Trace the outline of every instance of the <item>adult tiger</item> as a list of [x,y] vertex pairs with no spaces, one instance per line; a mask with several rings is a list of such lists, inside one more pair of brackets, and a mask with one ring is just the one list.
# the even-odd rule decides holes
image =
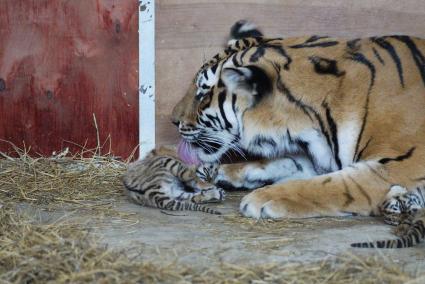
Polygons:
[[[205,162],[215,162],[229,149],[236,148],[264,157],[266,161],[252,163],[223,165],[220,169],[220,181],[232,185],[244,184],[247,172],[262,172],[261,181],[267,181],[270,175],[276,175],[277,167],[273,167],[281,157],[298,153],[306,154],[314,168],[299,179],[288,181],[282,184],[258,183],[262,187],[244,196],[239,208],[245,216],[257,218],[289,218],[323,216],[340,216],[349,213],[369,215],[378,213],[378,208],[392,184],[398,184],[408,188],[413,188],[425,180],[425,40],[407,36],[396,35],[351,40],[317,36],[281,39],[258,37],[236,39],[221,53],[202,66],[188,92],[173,110],[172,118],[184,140],[198,146],[198,157]],[[274,170],[264,171],[268,166]]]

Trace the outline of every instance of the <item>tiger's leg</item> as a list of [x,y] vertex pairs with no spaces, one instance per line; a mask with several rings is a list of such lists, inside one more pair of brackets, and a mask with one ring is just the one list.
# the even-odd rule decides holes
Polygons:
[[393,179],[401,179],[399,167],[407,166],[397,161],[392,163],[399,165],[390,167],[381,163],[372,161],[358,163],[338,171],[304,180],[289,181],[283,184],[268,186],[254,191],[243,198],[240,207],[242,214],[248,217],[259,218],[298,218],[324,216],[341,216],[353,213],[363,215],[379,214],[378,206],[382,203],[391,185],[397,183]]
[[271,160],[263,160],[250,162],[229,164],[223,164],[219,166],[215,177],[212,182],[227,190],[238,189],[255,189],[266,185],[283,182],[292,179],[305,179],[317,175],[310,161],[306,158],[301,156],[297,157],[294,156]]

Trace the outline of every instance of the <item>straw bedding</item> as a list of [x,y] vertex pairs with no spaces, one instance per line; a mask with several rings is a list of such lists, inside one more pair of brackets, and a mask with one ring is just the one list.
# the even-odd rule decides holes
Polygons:
[[[136,255],[143,255],[143,246],[130,247],[125,250],[115,250],[99,243],[92,235],[89,228],[65,218],[56,221],[42,220],[36,216],[29,216],[19,209],[19,205],[26,204],[45,210],[54,211],[64,207],[74,210],[94,211],[93,218],[101,219],[106,216],[112,216],[127,218],[129,214],[117,211],[112,205],[114,200],[123,194],[120,179],[127,163],[109,157],[96,155],[91,158],[83,158],[84,155],[70,157],[30,158],[25,151],[20,151],[18,159],[4,155],[0,162],[0,283],[137,283],[301,283],[421,283],[425,281],[424,275],[413,275],[404,271],[402,267],[382,257],[373,257],[339,256],[308,264],[295,263],[282,265],[272,264],[260,266],[239,266],[223,263],[219,266],[202,269],[183,266],[177,259],[170,263],[142,261]],[[226,218],[225,222],[239,222],[240,218]]]

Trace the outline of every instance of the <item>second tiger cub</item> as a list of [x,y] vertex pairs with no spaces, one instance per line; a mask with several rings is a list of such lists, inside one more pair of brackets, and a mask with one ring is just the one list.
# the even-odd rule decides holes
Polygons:
[[[186,165],[177,158],[173,150],[162,147],[160,149],[151,151],[144,159],[130,164],[127,171],[124,175],[123,180],[126,190],[130,198],[142,205],[173,211],[182,210],[200,211],[213,214],[220,214],[222,213],[199,204],[200,203],[223,201],[224,197],[224,191],[208,182],[214,174],[214,166],[210,165],[202,166],[197,169]],[[199,178],[197,174],[204,179]]]

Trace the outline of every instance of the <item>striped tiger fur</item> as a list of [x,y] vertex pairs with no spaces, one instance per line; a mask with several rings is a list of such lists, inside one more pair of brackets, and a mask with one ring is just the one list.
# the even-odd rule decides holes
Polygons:
[[424,195],[425,191],[425,187],[417,187],[413,190],[409,191],[405,188],[397,185],[391,187],[386,199],[380,208],[385,222],[391,225],[397,226],[394,232],[400,238],[396,239],[382,240],[370,242],[363,242],[350,244],[352,247],[363,248],[402,248],[415,246],[417,244],[424,241],[425,237],[425,200]]
[[[379,214],[379,207],[392,184],[402,184],[411,189],[425,179],[425,39],[403,35],[382,36],[348,39],[314,35],[305,37],[284,38],[248,37],[242,35],[237,39],[231,40],[226,48],[204,64],[198,71],[186,94],[173,109],[172,121],[176,125],[182,138],[194,146],[201,161],[215,163],[232,150],[243,152],[263,159],[262,163],[245,162],[245,166],[221,165],[218,172],[224,171],[222,183],[227,185],[246,184],[244,174],[247,170],[259,172],[264,168],[274,168],[271,172],[265,171],[252,182],[259,187],[244,197],[240,204],[240,211],[244,216],[254,218],[298,218],[355,214],[366,216]],[[297,179],[273,184],[276,167],[267,167],[267,162],[273,163],[289,155],[301,155],[312,163],[313,173],[303,175],[303,164]],[[246,24],[235,29],[241,34]]]
[[[214,167],[210,165],[205,166],[201,166],[197,169],[187,166],[177,158],[173,150],[165,148],[161,148],[158,150],[153,150],[143,159],[130,164],[123,178],[123,183],[128,194],[131,199],[139,204],[166,210],[176,211],[181,210],[200,211],[213,214],[221,214],[220,212],[199,204],[200,203],[222,201],[224,198],[224,191],[208,182],[212,177]],[[203,180],[197,176],[202,176]]]

